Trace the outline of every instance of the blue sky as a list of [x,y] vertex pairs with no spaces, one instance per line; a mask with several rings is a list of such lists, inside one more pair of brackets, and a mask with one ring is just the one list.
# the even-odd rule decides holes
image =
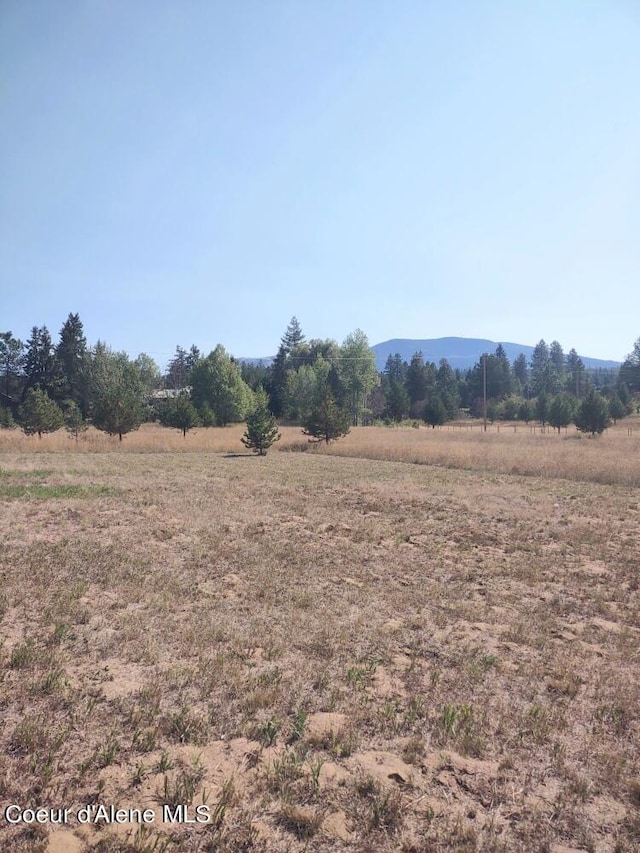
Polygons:
[[394,337],[419,338],[459,335],[534,344],[543,336],[592,357],[622,359],[640,334],[640,4],[632,0],[536,0],[431,2],[332,0],[227,2],[79,0],[2,0],[0,12],[0,327],[25,338],[33,324],[47,324],[55,338],[69,311],[79,312],[91,344],[99,338],[134,355],[145,350],[163,364],[179,343],[209,351],[220,341],[236,356],[272,355],[291,316],[297,315],[307,336],[341,339],[359,326],[373,344]]

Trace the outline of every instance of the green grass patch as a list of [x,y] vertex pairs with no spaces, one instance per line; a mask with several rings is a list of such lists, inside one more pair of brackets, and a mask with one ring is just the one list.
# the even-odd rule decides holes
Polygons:
[[66,485],[28,484],[9,484],[0,482],[0,499],[8,500],[25,498],[39,500],[74,498],[112,497],[122,494],[121,490],[106,486],[64,484]]
[[52,470],[48,469],[20,470],[8,470],[0,468],[0,478],[11,477],[11,478],[28,479],[44,479],[56,473]]

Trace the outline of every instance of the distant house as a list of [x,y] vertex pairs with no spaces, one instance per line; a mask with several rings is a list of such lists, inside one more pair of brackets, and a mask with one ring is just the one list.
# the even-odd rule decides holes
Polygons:
[[151,399],[155,401],[174,399],[183,394],[191,395],[191,387],[189,386],[179,389],[157,389],[151,392]]

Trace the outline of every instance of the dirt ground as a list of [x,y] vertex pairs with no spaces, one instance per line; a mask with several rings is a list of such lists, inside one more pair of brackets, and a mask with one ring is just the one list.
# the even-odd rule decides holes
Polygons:
[[[10,451],[0,455],[0,846],[14,851],[416,851],[586,851],[626,853],[640,849],[640,493],[630,486],[295,452],[272,452],[265,458],[226,453],[33,453]],[[37,821],[25,809],[52,808]],[[59,807],[68,809],[63,823],[53,823]]]

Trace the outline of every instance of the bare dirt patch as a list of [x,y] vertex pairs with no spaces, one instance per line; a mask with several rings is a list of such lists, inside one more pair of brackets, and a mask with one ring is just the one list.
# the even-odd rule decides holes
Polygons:
[[[622,852],[636,850],[640,831],[639,760],[640,701],[637,498],[630,486],[304,453],[271,453],[264,459],[207,453],[13,453],[2,458],[3,471],[38,471],[39,495],[0,495],[0,802],[77,811],[86,805],[154,810],[156,821],[54,826],[0,821],[2,847],[18,851],[72,849],[104,851],[217,850],[522,851],[564,849]],[[163,822],[163,809],[205,807],[208,823]],[[91,487],[91,491],[52,491],[61,483]]]

